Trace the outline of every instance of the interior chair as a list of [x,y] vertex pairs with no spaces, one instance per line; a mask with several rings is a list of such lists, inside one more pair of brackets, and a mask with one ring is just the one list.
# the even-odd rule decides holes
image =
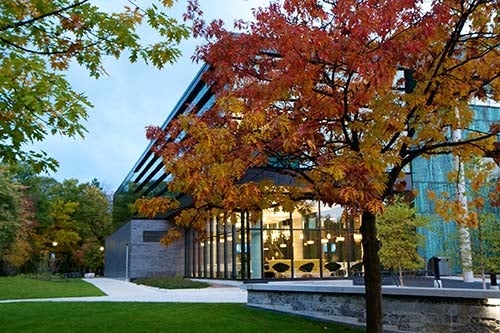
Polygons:
[[324,267],[330,272],[330,276],[338,276],[339,274],[338,275],[339,270],[342,266],[339,264],[335,262],[329,262],[324,265]]
[[279,262],[275,264],[271,267],[277,272],[278,272],[278,278],[284,278],[285,276],[285,274],[284,273],[290,269],[290,265],[280,262]]
[[351,265],[351,274],[356,277],[362,277],[363,275],[363,264],[364,263],[360,262],[356,264],[355,263],[352,267]]
[[271,271],[264,271],[264,278],[275,278],[276,274],[275,272]]
[[299,269],[300,271],[306,273],[301,276],[305,278],[309,278],[313,277],[311,273],[314,267],[314,263],[313,262],[309,262],[300,266]]

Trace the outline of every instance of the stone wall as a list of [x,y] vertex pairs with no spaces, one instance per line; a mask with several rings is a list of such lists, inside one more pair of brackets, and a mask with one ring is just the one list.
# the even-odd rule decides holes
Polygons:
[[130,245],[130,251],[129,256],[130,260],[129,275],[131,279],[143,277],[166,276],[184,276],[184,254],[185,252],[183,240],[179,240],[166,247],[159,242],[143,242],[143,231],[157,231],[166,232],[170,226],[168,222],[163,220],[131,220]]
[[170,226],[169,222],[162,220],[151,220],[133,219],[106,238],[105,253],[105,264],[104,275],[107,277],[135,279],[143,277],[166,276],[184,276],[185,256],[184,240],[182,239],[166,247],[160,243],[158,238],[154,241],[144,241],[144,232],[158,232],[159,236],[163,235]]
[[[496,291],[457,289],[413,288],[383,287],[384,329],[391,332],[425,332],[432,333],[455,332],[500,333],[500,292]],[[279,311],[364,327],[365,319],[365,299],[364,287],[335,285],[331,283],[314,283],[310,284],[290,283],[270,283],[266,284],[250,284],[244,285],[248,292],[248,306]]]

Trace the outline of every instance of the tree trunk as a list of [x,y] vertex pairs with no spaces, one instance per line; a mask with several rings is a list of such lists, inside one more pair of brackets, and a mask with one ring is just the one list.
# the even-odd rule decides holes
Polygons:
[[401,287],[404,286],[403,276],[403,272],[401,264],[401,262],[399,262],[398,268],[399,272],[399,276],[400,284]]
[[360,230],[362,235],[362,242],[364,254],[363,258],[366,299],[366,332],[371,333],[383,333],[383,317],[382,306],[381,283],[380,261],[378,253],[380,246],[377,236],[375,220],[375,215],[365,211],[362,215],[362,222]]

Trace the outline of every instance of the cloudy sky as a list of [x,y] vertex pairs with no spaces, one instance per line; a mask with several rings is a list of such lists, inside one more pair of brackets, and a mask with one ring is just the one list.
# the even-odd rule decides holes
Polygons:
[[[68,77],[75,89],[86,94],[94,105],[93,109],[89,110],[89,118],[85,125],[88,131],[85,139],[72,139],[58,136],[50,137],[38,146],[60,162],[59,171],[48,175],[60,181],[74,177],[81,182],[87,182],[97,177],[107,192],[115,191],[145,149],[148,142],[145,137],[145,127],[149,125],[161,125],[202,65],[193,63],[191,59],[195,46],[201,42],[191,39],[181,44],[182,56],[175,64],[166,66],[162,71],[142,64],[129,64],[126,59],[106,61],[106,69],[109,75],[96,80],[89,77],[82,69],[74,68],[69,72]],[[221,18],[226,22],[226,26],[231,27],[234,20],[241,18],[252,19],[251,9],[268,4],[268,0],[199,0],[207,19]],[[171,15],[180,18],[186,4],[185,0],[179,0]],[[114,4],[120,2],[127,6],[127,0],[114,0]],[[101,3],[110,4],[106,0]]]

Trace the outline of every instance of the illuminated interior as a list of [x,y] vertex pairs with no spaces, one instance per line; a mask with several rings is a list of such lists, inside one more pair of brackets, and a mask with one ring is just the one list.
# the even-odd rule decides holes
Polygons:
[[231,222],[223,216],[213,218],[207,226],[206,238],[198,240],[196,235],[192,235],[191,239],[193,243],[189,246],[187,275],[194,277],[251,279],[316,278],[353,276],[361,273],[360,265],[362,256],[361,239],[359,232],[360,216],[351,216],[339,206],[328,207],[316,202],[307,202],[302,209],[291,212],[285,212],[278,208],[265,210],[258,216],[251,217],[250,214],[241,213]]

